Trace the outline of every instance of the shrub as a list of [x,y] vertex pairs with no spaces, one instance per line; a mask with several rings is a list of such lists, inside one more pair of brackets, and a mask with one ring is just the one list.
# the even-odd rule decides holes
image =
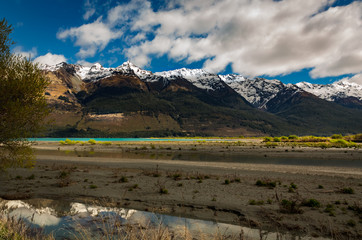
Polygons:
[[253,199],[251,200],[249,200],[249,205],[264,205],[264,201],[262,200],[257,201]]
[[281,212],[292,214],[297,213],[302,213],[301,209],[300,208],[300,204],[298,204],[296,200],[291,200],[283,199],[280,203],[280,208]]
[[91,189],[96,189],[97,187],[98,186],[93,184],[88,187]]
[[96,143],[97,142],[93,139],[89,139],[91,140],[88,140],[88,143],[92,145],[95,145]]
[[71,140],[67,138],[65,141],[65,144],[70,145],[75,145],[76,143],[76,141]]
[[278,146],[278,144],[274,142],[266,142],[266,146],[269,147],[274,147]]
[[325,209],[324,212],[328,213],[330,217],[331,216],[335,216],[335,210],[333,205],[332,204],[328,204]]
[[349,146],[349,142],[345,141],[347,140],[341,139],[332,139],[330,142],[332,143],[334,147],[347,147]]
[[257,180],[256,183],[257,186],[261,186],[265,187],[274,188],[276,187],[276,182],[272,182],[271,180],[267,180],[261,181],[263,180]]
[[180,173],[176,173],[172,175],[173,180],[177,181],[180,180],[181,180],[182,174]]
[[273,140],[275,142],[281,142],[281,138],[277,137],[274,137]]
[[314,208],[319,208],[321,205],[319,201],[315,199],[310,199],[308,200],[303,202],[302,205],[305,206],[311,207]]
[[31,175],[25,179],[29,180],[34,180],[35,179],[35,175],[33,174]]
[[334,134],[330,137],[333,139],[341,139],[344,137],[340,134]]
[[159,193],[162,194],[168,194],[168,190],[165,188],[160,188]]
[[346,188],[344,188],[340,190],[341,193],[346,194],[354,194],[354,189],[353,189],[350,187]]
[[288,139],[288,137],[286,136],[282,136],[281,139],[283,141],[287,141]]
[[128,178],[124,176],[122,176],[119,180],[119,181],[117,182],[122,183],[128,182]]
[[352,137],[354,138],[352,138],[354,142],[362,142],[362,132],[361,134],[357,134]]
[[294,140],[298,139],[298,136],[294,135],[289,135],[288,138],[290,140]]
[[271,137],[265,137],[264,140],[264,142],[270,142],[274,139]]
[[226,185],[230,184],[230,180],[229,179],[225,179],[224,184]]

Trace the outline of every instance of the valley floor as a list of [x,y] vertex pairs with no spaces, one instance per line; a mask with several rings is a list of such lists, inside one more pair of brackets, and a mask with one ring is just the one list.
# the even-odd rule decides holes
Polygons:
[[[73,201],[102,204],[156,212],[179,216],[229,223],[275,232],[288,232],[298,235],[329,237],[335,239],[362,239],[362,149],[327,149],[283,147],[269,148],[263,147],[257,139],[240,146],[225,143],[183,142],[163,142],[123,143],[107,145],[61,145],[57,143],[39,143],[35,146],[37,161],[35,169],[9,169],[7,173],[0,176],[0,197],[4,199],[28,199],[36,205],[44,204],[39,199],[48,199],[61,200],[66,202]],[[338,165],[338,161],[348,161],[349,167]],[[323,164],[329,161],[334,164]],[[281,163],[276,159],[284,159]]]

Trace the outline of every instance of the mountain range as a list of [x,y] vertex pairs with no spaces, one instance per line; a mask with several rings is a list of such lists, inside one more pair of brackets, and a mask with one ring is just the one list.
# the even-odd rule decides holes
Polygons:
[[303,82],[295,84],[285,84],[278,80],[269,80],[261,78],[250,79],[236,74],[222,75],[213,74],[201,69],[180,69],[155,73],[139,68],[130,62],[126,62],[115,68],[105,68],[98,63],[88,67],[63,62],[53,66],[44,65],[40,66],[51,81],[45,94],[52,111],[50,118],[54,120],[45,135],[66,137],[77,136],[127,137],[185,135],[241,136],[284,135],[290,134],[305,135],[309,134],[320,135],[329,135],[334,133],[351,134],[362,132],[362,86],[348,81],[341,81],[326,85],[320,85]]

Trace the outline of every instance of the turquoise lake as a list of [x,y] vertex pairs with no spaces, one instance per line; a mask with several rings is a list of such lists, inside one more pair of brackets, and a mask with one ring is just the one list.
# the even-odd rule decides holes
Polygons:
[[64,141],[68,139],[75,141],[83,141],[85,142],[91,140],[89,139],[93,139],[96,141],[107,141],[116,142],[121,141],[126,142],[130,142],[157,141],[209,141],[222,140],[220,139],[197,139],[177,138],[30,138],[29,141],[47,141],[51,142]]

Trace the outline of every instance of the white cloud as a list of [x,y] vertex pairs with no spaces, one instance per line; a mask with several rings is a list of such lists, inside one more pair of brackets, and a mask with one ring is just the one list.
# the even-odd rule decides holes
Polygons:
[[91,8],[89,9],[84,13],[83,18],[85,20],[87,20],[95,14],[95,8]]
[[81,47],[79,52],[76,55],[81,58],[93,57],[98,51],[102,51],[108,44],[112,40],[118,38],[122,35],[121,32],[117,32],[113,31],[109,26],[101,21],[101,17],[92,23],[86,24],[79,27],[69,28],[71,29],[61,31],[57,33],[57,38],[64,40],[68,38],[75,40],[75,45]]
[[27,51],[25,51],[22,46],[18,46],[14,48],[13,51],[14,54],[17,55],[28,58],[32,59],[37,56],[37,50],[34,46],[31,50]]
[[[242,0],[238,1],[232,0],[207,1],[177,0],[171,1],[168,8],[153,10],[150,3],[146,1],[133,0],[129,4],[117,6],[109,11],[108,20],[113,25],[124,25],[135,37],[130,41],[136,43],[125,50],[125,55],[139,65],[147,65],[152,57],[166,54],[170,58],[178,61],[183,60],[189,62],[205,60],[204,69],[216,72],[221,71],[230,63],[234,71],[249,76],[285,74],[307,68],[312,68],[311,77],[337,76],[342,74],[359,73],[362,69],[362,2],[357,1],[346,6],[330,7],[334,0],[285,0],[281,1],[265,0]],[[153,35],[149,40],[137,37]]]
[[40,56],[34,59],[34,62],[44,65],[46,64],[49,65],[54,65],[62,62],[66,62],[67,60],[63,55],[59,55],[50,53],[45,54],[47,55]]
[[94,2],[90,0],[86,0],[84,4],[85,14],[84,12],[83,19],[85,20],[89,20],[89,18],[93,16],[95,14],[96,10],[96,6],[95,2]]
[[79,60],[75,63],[86,67],[90,67],[94,65],[95,64],[84,60]]
[[349,78],[344,78],[340,81],[348,81],[356,83],[362,85],[362,73],[358,73],[360,74],[357,74]]

